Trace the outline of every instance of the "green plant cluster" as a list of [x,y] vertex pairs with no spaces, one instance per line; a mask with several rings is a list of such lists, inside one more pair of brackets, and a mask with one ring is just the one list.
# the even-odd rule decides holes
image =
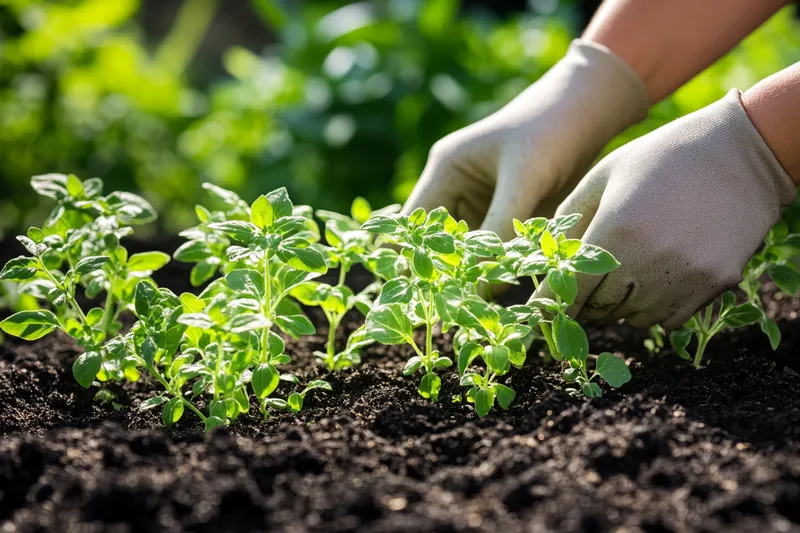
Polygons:
[[[155,283],[150,275],[171,260],[162,252],[128,253],[120,240],[132,234],[132,226],[153,221],[157,213],[140,196],[116,191],[102,196],[102,181],[96,178],[82,181],[73,175],[50,174],[32,178],[33,189],[57,202],[42,228],[34,227],[18,239],[29,254],[10,260],[0,272],[0,280],[16,284],[18,292],[33,297],[47,308],[20,311],[0,322],[4,333],[32,341],[59,329],[75,339],[81,351],[73,367],[74,378],[84,387],[113,380],[138,381],[144,373],[161,385],[161,391],[140,405],[143,410],[160,407],[164,424],[175,424],[188,409],[209,429],[234,422],[254,401],[265,418],[275,409],[298,413],[311,390],[331,391],[329,382],[314,379],[300,389],[298,377],[281,369],[293,361],[279,332],[296,339],[316,332],[301,305],[319,307],[329,323],[326,351],[315,354],[329,372],[360,363],[362,349],[371,343],[410,344],[415,354],[407,363],[404,374],[422,373],[419,394],[436,402],[441,388],[440,371],[457,363],[460,380],[479,415],[485,416],[496,402],[507,409],[516,394],[504,381],[512,367],[521,368],[534,331],[542,331],[553,357],[563,365],[565,378],[590,398],[602,395],[597,376],[616,388],[631,379],[625,362],[606,352],[592,364],[584,329],[565,314],[576,295],[576,273],[603,274],[619,266],[608,252],[564,236],[563,232],[579,219],[575,216],[514,222],[518,237],[505,244],[492,231],[472,231],[442,208],[400,216],[396,204],[374,212],[362,197],[353,202],[350,216],[322,210],[315,213],[324,223],[324,239],[310,207],[293,205],[284,187],[247,204],[233,192],[206,184],[214,206],[196,206],[197,225],[181,233],[188,240],[173,253],[176,260],[193,264],[189,281],[203,290],[179,295]],[[555,299],[534,298],[525,304],[503,308],[483,298],[485,285],[516,282],[519,275],[548,280]],[[367,317],[363,325],[337,347],[336,334],[346,314],[354,308]],[[347,272],[357,263],[373,274],[375,281],[356,294],[346,285]],[[455,330],[453,355],[434,350],[433,336],[435,329]],[[332,285],[318,279],[332,268],[338,269],[338,281]],[[105,296],[105,303],[86,312],[81,304]],[[135,323],[125,332],[121,318],[128,312]],[[413,334],[416,328],[424,328],[424,344],[418,345]],[[278,395],[281,382],[288,382],[285,398]]]

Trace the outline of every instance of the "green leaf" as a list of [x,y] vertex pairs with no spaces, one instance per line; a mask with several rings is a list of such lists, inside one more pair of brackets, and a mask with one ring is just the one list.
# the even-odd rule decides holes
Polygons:
[[192,286],[197,287],[203,284],[212,278],[216,272],[218,265],[205,261],[199,261],[192,269],[190,275],[190,282]]
[[443,232],[439,232],[424,238],[424,245],[432,251],[443,254],[451,254],[455,252],[455,242],[453,236]]
[[554,269],[549,272],[546,278],[549,287],[565,302],[570,305],[574,302],[577,295],[577,281],[575,275],[569,272]]
[[184,243],[174,252],[173,257],[176,261],[193,263],[204,260],[212,255],[211,251],[208,247],[206,243],[200,240],[191,240]]
[[66,185],[67,190],[68,194],[74,198],[80,197],[84,197],[84,190],[83,185],[81,181],[76,175],[71,174],[67,176]]
[[288,397],[288,401],[287,403],[290,411],[294,413],[298,412],[302,409],[304,401],[304,397],[300,394],[295,392]]
[[[414,210],[409,216],[408,219],[411,224],[417,226],[424,224],[426,220],[426,213],[423,208],[419,207]],[[437,208],[441,211],[445,208]]]
[[602,397],[602,389],[595,383],[588,382],[584,382],[581,387],[582,391],[586,397],[590,398],[590,399]]
[[477,413],[480,417],[486,416],[492,408],[495,398],[495,394],[494,390],[486,388],[480,388],[475,395],[475,406]]
[[507,386],[502,384],[496,383],[493,387],[498,402],[503,409],[508,409],[513,401],[516,394],[514,390]]
[[434,402],[437,401],[441,386],[441,378],[435,374],[425,374],[422,378],[418,388],[418,392],[423,398],[430,399]]
[[262,313],[243,313],[234,315],[228,324],[228,326],[231,332],[237,334],[241,334],[253,331],[258,331],[269,328],[273,325]]
[[153,365],[158,349],[156,344],[153,338],[148,335],[145,339],[141,347],[142,357],[147,365]]
[[298,338],[305,335],[312,335],[316,331],[314,326],[307,317],[301,314],[294,314],[292,315],[277,315],[275,318],[275,322],[281,330],[294,338]]
[[110,262],[111,258],[107,256],[90,256],[82,259],[77,263],[74,269],[76,274],[79,276],[83,276],[101,268],[106,264]]
[[214,416],[206,417],[205,424],[205,429],[207,432],[213,430],[214,428],[223,426],[226,424],[226,420],[219,417]]
[[266,364],[261,364],[253,371],[251,383],[256,396],[261,400],[269,396],[277,387],[280,381],[278,371],[272,365]]
[[540,247],[542,252],[546,257],[551,259],[555,258],[558,252],[558,244],[556,240],[550,231],[545,230],[542,234],[540,240]]
[[795,296],[800,295],[800,273],[794,265],[786,264],[781,265],[771,265],[767,268],[766,272],[780,289],[787,294]]
[[463,376],[466,370],[474,360],[477,357],[483,353],[483,349],[476,342],[468,342],[459,350],[458,367],[459,374]]
[[206,302],[195,295],[191,293],[183,293],[180,295],[180,299],[187,313],[198,313],[203,311],[206,306]]
[[38,262],[34,259],[29,257],[21,256],[9,261],[0,272],[0,280],[5,281],[24,281],[33,278],[36,274],[38,270]]
[[781,340],[781,332],[778,326],[775,322],[764,315],[759,321],[762,332],[766,334],[769,339],[771,347],[773,351],[777,350]]
[[416,275],[425,280],[430,280],[433,276],[434,269],[432,261],[423,250],[419,249],[414,251],[413,258],[413,269]]
[[102,179],[95,177],[83,181],[83,185],[84,193],[86,198],[94,198],[102,192],[103,184]]
[[577,272],[594,275],[604,275],[614,270],[620,266],[620,263],[615,259],[611,253],[599,247],[588,244],[583,244],[575,256],[571,259],[570,264]]
[[587,358],[589,349],[588,340],[586,334],[580,325],[575,321],[563,314],[558,314],[553,321],[553,334],[556,345],[559,351],[564,358],[568,360],[576,360],[584,364]]
[[631,380],[631,374],[629,369],[625,362],[608,352],[603,352],[598,357],[595,370],[610,386],[616,388],[620,387]]
[[134,293],[134,301],[136,314],[138,318],[143,319],[149,317],[151,309],[158,297],[158,293],[156,288],[149,280],[142,280],[137,283]]
[[581,247],[581,241],[578,239],[564,239],[558,243],[558,250],[559,256],[565,259],[569,259],[576,255]]
[[422,367],[423,363],[422,359],[418,355],[408,360],[405,365],[403,371],[402,370],[403,375],[410,375],[416,372]]
[[376,305],[367,316],[366,327],[369,334],[374,340],[383,344],[397,344],[407,342],[413,342],[412,337],[412,325],[408,317],[400,304],[389,304],[385,305]]
[[318,389],[330,392],[333,390],[329,382],[322,380],[311,380],[308,384],[303,391],[302,394],[304,396],[309,392],[313,390]]
[[510,350],[505,346],[490,346],[485,346],[484,351],[483,358],[486,363],[496,374],[501,375],[507,373],[510,368]]
[[32,240],[34,243],[38,244],[43,241],[45,236],[43,230],[37,227],[30,227],[27,232],[28,238]]
[[691,359],[691,355],[687,352],[687,348],[691,340],[694,333],[691,329],[683,328],[683,329],[672,331],[669,336],[670,342],[673,348],[680,357],[687,360]]
[[139,272],[153,271],[158,270],[168,263],[170,259],[170,256],[162,252],[152,251],[154,252],[149,252],[137,253],[130,256],[127,263],[128,271]]
[[21,338],[25,340],[36,340],[46,335],[60,326],[59,322],[55,314],[47,310],[28,310],[18,312],[0,322],[0,329],[10,335]]
[[383,285],[378,301],[379,304],[400,303],[408,304],[411,301],[413,293],[413,287],[407,278],[401,277],[389,281]]
[[76,380],[82,387],[87,388],[91,385],[100,370],[102,363],[102,357],[100,353],[95,351],[90,351],[81,354],[75,361],[72,368],[73,374]]
[[546,273],[551,267],[550,261],[542,252],[538,251],[526,257],[521,261],[517,270],[517,276],[532,276]]
[[303,248],[299,247],[286,246],[282,248],[291,255],[288,260],[283,258],[285,262],[291,266],[300,270],[324,274],[327,270],[327,264],[324,255],[318,250],[312,246]]
[[179,397],[174,397],[167,402],[162,410],[162,420],[165,426],[170,426],[178,422],[182,416],[184,411],[184,405],[182,399]]
[[261,232],[260,228],[249,222],[236,220],[209,224],[209,228],[223,233],[236,241],[247,244],[254,242],[256,238]]
[[484,258],[503,255],[504,251],[502,240],[494,232],[485,230],[477,230],[468,232],[463,236],[464,242],[468,250],[476,256]]
[[764,314],[763,310],[757,306],[748,302],[732,308],[721,317],[726,325],[733,328],[739,327],[757,322],[761,319]]
[[252,269],[236,269],[227,274],[225,278],[227,285],[235,291],[241,292],[253,296],[259,300],[263,300],[266,294],[265,289],[265,280],[263,276],[259,271]]
[[288,403],[284,400],[276,398],[267,398],[264,403],[268,407],[273,409],[284,410],[288,409]]
[[101,308],[93,308],[86,314],[87,322],[90,326],[95,326],[100,323],[104,315],[104,310]]
[[400,226],[400,215],[379,215],[372,217],[363,224],[362,224],[361,229],[377,234],[388,234],[397,230]]
[[448,357],[438,357],[434,360],[433,365],[436,368],[445,368],[449,367],[453,365],[453,360]]
[[67,176],[60,174],[45,174],[31,177],[31,186],[38,194],[58,200],[60,200],[68,196],[68,192],[66,186]]
[[285,348],[285,344],[279,335],[272,331],[269,331],[267,338],[267,352],[270,357],[276,357],[284,353]]
[[149,223],[157,219],[157,214],[154,208],[144,199],[138,195],[122,191],[118,191],[110,194],[106,197],[106,201],[109,205],[111,209],[120,219],[123,223],[132,225]]
[[352,201],[350,212],[351,212],[351,216],[357,223],[363,223],[368,220],[372,212],[371,207],[368,201],[362,197],[358,196]]
[[251,222],[260,229],[265,230],[272,226],[274,219],[273,207],[265,195],[261,195],[252,205],[251,210]]
[[155,396],[144,401],[139,405],[138,410],[141,412],[149,410],[154,408],[168,401],[168,398],[161,396]]
[[293,212],[293,205],[289,197],[287,189],[284,186],[267,194],[267,198],[272,207],[274,220],[277,221],[281,218],[291,216]]

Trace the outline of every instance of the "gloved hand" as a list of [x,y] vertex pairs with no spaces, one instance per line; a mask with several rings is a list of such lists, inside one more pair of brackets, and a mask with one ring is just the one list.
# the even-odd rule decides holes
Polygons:
[[[583,241],[608,249],[622,265],[605,276],[579,276],[578,298],[568,312],[579,319],[598,320],[627,319],[633,326],[646,327],[660,322],[667,328],[679,328],[698,309],[741,281],[743,268],[780,215],[781,207],[793,203],[797,189],[748,117],[737,90],[732,90],[720,101],[677,120],[614,151],[594,167],[558,209],[557,214],[582,213],[583,218],[572,236],[583,234]],[[549,289],[543,284],[537,295],[547,296]]]
[[535,212],[550,215],[613,136],[646,117],[649,101],[644,84],[627,64],[601,45],[577,40],[572,43],[566,56],[535,83],[502,109],[485,119],[445,137],[434,146],[420,180],[403,208],[403,214],[410,214],[417,206],[429,210],[443,205],[458,219],[465,219],[474,230],[479,227],[497,232],[504,240],[513,237],[512,218],[529,219]]

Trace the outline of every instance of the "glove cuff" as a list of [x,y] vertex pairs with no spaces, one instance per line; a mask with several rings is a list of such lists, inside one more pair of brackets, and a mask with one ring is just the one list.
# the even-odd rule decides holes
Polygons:
[[646,118],[650,105],[650,101],[644,82],[627,63],[603,45],[582,39],[574,39],[571,44],[562,62],[566,68],[571,69],[573,75],[580,79],[574,80],[592,90],[592,98],[598,122],[597,126],[605,130],[609,140],[622,131]]
[[738,149],[741,155],[748,163],[753,172],[753,176],[760,181],[765,194],[771,196],[782,207],[794,203],[797,193],[797,187],[750,119],[741,101],[741,92],[737,89],[732,89],[719,101],[715,105],[719,106],[721,112],[726,116],[738,142]]

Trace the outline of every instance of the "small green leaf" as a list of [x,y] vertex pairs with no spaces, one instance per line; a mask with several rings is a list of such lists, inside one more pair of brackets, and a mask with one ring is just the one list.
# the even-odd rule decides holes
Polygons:
[[138,318],[143,319],[149,317],[150,312],[158,297],[158,293],[156,288],[149,280],[142,280],[137,283],[134,293],[134,301],[136,314]]
[[408,303],[411,301],[413,293],[413,287],[408,279],[408,278],[401,277],[388,281],[383,286],[378,301],[379,304],[400,303]]
[[691,359],[691,355],[687,352],[687,348],[691,340],[694,333],[691,329],[685,328],[671,332],[669,336],[670,342],[673,348],[680,357],[684,359]]
[[212,278],[216,272],[218,265],[207,261],[199,261],[192,269],[190,275],[190,282],[192,286],[197,287],[203,284]]
[[569,259],[576,255],[581,247],[581,241],[578,239],[564,239],[558,243],[558,250],[559,256],[565,259]]
[[574,302],[577,295],[577,281],[573,273],[554,269],[549,272],[546,278],[549,287],[565,302],[570,305]]
[[280,381],[278,372],[272,365],[266,364],[261,364],[253,371],[251,383],[255,394],[260,400],[262,400],[270,395],[277,387]]
[[176,261],[192,263],[201,261],[209,257],[213,254],[205,242],[200,240],[190,240],[183,244],[174,252],[173,257]]
[[591,399],[598,398],[602,397],[602,389],[595,383],[588,382],[584,382],[581,387],[582,391],[586,397]]
[[397,344],[411,341],[412,325],[408,317],[400,304],[390,304],[386,305],[375,305],[368,315],[366,323],[367,330],[371,338],[383,344]]
[[0,322],[0,329],[10,335],[21,338],[25,340],[36,340],[48,334],[60,326],[59,322],[55,314],[47,310],[28,310],[18,312]]
[[288,409],[288,404],[285,400],[274,398],[267,398],[264,402],[265,406],[273,409],[284,410]]
[[550,231],[545,230],[542,234],[540,240],[540,245],[542,253],[548,258],[555,258],[558,252],[558,244],[553,236]]
[[363,224],[362,224],[361,229],[377,234],[387,234],[392,233],[400,227],[400,215],[377,215],[372,217]]
[[409,216],[408,219],[411,224],[417,226],[422,225],[426,220],[426,213],[423,208],[419,207],[414,210]]
[[152,251],[154,252],[147,252],[134,254],[129,257],[127,264],[128,271],[138,272],[153,271],[158,270],[168,263],[170,259],[170,256],[162,252]]
[[441,386],[441,378],[435,374],[425,374],[422,379],[418,388],[418,392],[423,398],[430,399],[434,402],[437,401]]
[[443,232],[439,232],[424,238],[424,245],[431,250],[437,253],[446,254],[451,254],[455,252],[455,242],[453,236]]
[[302,336],[314,334],[316,330],[314,326],[307,317],[301,314],[294,314],[292,315],[279,315],[275,317],[275,322],[281,330],[294,338],[298,338]]
[[38,263],[35,259],[28,257],[20,256],[9,261],[0,272],[0,281],[16,281],[14,282],[24,281],[33,278],[36,274],[38,270]]
[[775,322],[764,315],[760,321],[761,330],[766,334],[769,339],[771,347],[773,351],[777,350],[781,340],[781,332],[778,326]]
[[423,363],[422,359],[418,355],[408,360],[405,365],[403,371],[402,370],[403,375],[410,375],[414,373],[422,367]]
[[293,213],[293,205],[289,197],[287,189],[284,186],[267,194],[267,198],[272,207],[274,220],[277,221],[281,218],[291,216]]
[[453,365],[453,360],[448,357],[439,357],[434,360],[433,365],[436,368],[445,368],[449,367]]
[[490,346],[485,346],[484,351],[483,358],[486,363],[496,374],[501,375],[507,373],[510,367],[510,350],[505,346]]
[[616,388],[620,387],[631,380],[631,374],[629,369],[625,362],[608,352],[603,352],[598,357],[595,370],[610,386]]
[[563,314],[558,314],[553,321],[553,334],[556,345],[560,353],[565,359],[578,361],[583,365],[587,359],[589,346],[587,337],[581,326],[575,321]]
[[601,275],[606,274],[614,270],[620,266],[619,262],[615,259],[611,253],[599,247],[588,244],[583,244],[575,256],[571,259],[570,264],[577,272],[594,275]]
[[372,212],[371,207],[368,201],[362,197],[358,196],[352,201],[350,212],[351,212],[351,216],[357,223],[363,223],[368,220]]
[[223,233],[236,241],[247,244],[254,242],[257,236],[261,233],[260,228],[249,222],[235,220],[209,224],[209,228]]
[[259,271],[252,269],[236,269],[227,274],[225,278],[227,284],[231,289],[248,294],[262,301],[265,296],[265,281],[264,277]]
[[37,227],[30,227],[27,232],[28,238],[32,240],[34,243],[38,244],[43,241],[45,236],[43,230]]
[[289,395],[287,405],[288,403],[289,410],[295,413],[299,412],[303,408],[304,398],[301,394],[295,392]]
[[270,202],[265,195],[261,195],[252,205],[251,210],[251,222],[256,226],[263,230],[270,228],[273,224],[274,218],[273,208]]
[[66,185],[67,190],[68,194],[74,198],[80,197],[84,196],[84,190],[83,185],[81,181],[76,175],[71,174],[67,176]]
[[158,349],[156,344],[153,338],[148,335],[145,339],[141,347],[142,357],[148,365],[153,365]]
[[514,390],[507,386],[502,384],[496,383],[493,387],[498,402],[503,409],[508,409],[513,401],[516,394]]
[[788,263],[781,265],[770,265],[767,269],[767,273],[781,290],[787,294],[795,296],[800,295],[800,273],[794,265]]
[[480,417],[486,416],[489,412],[494,404],[495,396],[494,390],[486,388],[480,388],[475,395],[475,406],[477,413]]
[[87,388],[91,385],[100,370],[102,363],[102,355],[98,352],[90,351],[81,354],[74,363],[72,368],[73,374],[76,380],[82,387]]
[[274,332],[269,330],[267,340],[267,352],[270,357],[276,357],[284,353],[285,348],[285,344],[281,337]]
[[184,411],[184,405],[182,399],[179,397],[174,397],[167,402],[162,410],[162,420],[165,426],[170,426],[178,422],[182,416]]
[[414,251],[413,258],[413,263],[412,263],[415,274],[421,278],[429,281],[433,276],[434,270],[432,261],[422,249],[418,249]]
[[138,410],[141,412],[149,410],[154,408],[168,401],[168,398],[161,396],[155,396],[144,401],[140,404]]
[[87,322],[90,326],[95,326],[100,323],[104,315],[104,310],[101,308],[93,308],[86,314]]
[[219,417],[214,416],[206,417],[205,424],[205,429],[207,432],[213,430],[214,428],[223,426],[226,424],[226,420]]
[[733,328],[739,327],[757,322],[761,319],[764,314],[763,310],[757,306],[748,302],[731,309],[721,317],[726,325]]
[[106,264],[110,262],[111,258],[107,256],[90,256],[82,259],[75,265],[75,273],[79,276],[83,276],[101,268]]

